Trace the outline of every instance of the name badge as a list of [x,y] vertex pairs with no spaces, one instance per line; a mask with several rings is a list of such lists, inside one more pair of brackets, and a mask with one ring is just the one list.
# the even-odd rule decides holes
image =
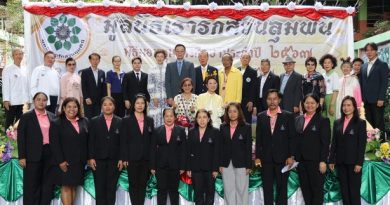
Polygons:
[[239,138],[239,140],[243,140],[244,139],[242,135],[240,133]]
[[349,133],[349,134],[354,135],[354,130],[352,128]]
[[249,82],[247,83],[251,82],[251,78],[249,77],[247,77],[246,80],[246,82]]

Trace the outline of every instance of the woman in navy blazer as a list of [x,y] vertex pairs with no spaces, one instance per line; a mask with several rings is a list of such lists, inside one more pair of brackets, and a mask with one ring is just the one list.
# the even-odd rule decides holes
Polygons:
[[323,181],[326,170],[326,164],[329,154],[330,135],[331,135],[329,119],[321,116],[321,111],[320,100],[317,95],[309,94],[304,97],[302,104],[304,115],[296,117],[296,122],[297,136],[295,140],[297,141],[295,159],[299,162],[298,169],[298,173],[305,204],[312,205],[323,205]]
[[225,119],[225,123],[221,125],[220,132],[221,138],[220,149],[221,151],[219,169],[222,174],[225,195],[224,199],[226,204],[248,204],[248,191],[249,175],[252,164],[252,139],[251,128],[249,124],[245,123],[245,118],[239,103],[229,103],[226,109],[224,119]]
[[359,116],[356,100],[351,96],[347,96],[342,100],[341,113],[341,118],[334,122],[333,135],[331,147],[331,154],[329,160],[329,168],[333,171],[336,163],[338,175],[340,180],[342,196],[344,205],[360,205],[361,203],[360,191],[361,183],[362,169],[364,158],[366,143],[366,124],[365,120],[360,119]]
[[88,148],[88,165],[93,169],[96,197],[96,205],[115,205],[117,182],[123,166],[120,157],[120,131],[122,119],[114,114],[115,106],[115,100],[111,97],[107,96],[101,99],[102,114],[91,119],[89,125]]
[[195,127],[189,131],[187,142],[187,166],[188,170],[187,173],[192,179],[195,195],[195,203],[198,204],[211,205],[214,203],[215,179],[218,174],[219,159],[219,129],[213,128],[210,113],[203,109],[197,111],[195,118]]
[[148,179],[150,175],[149,168],[150,150],[152,133],[153,135],[154,125],[153,118],[147,116],[147,98],[142,94],[137,94],[132,104],[130,115],[124,118],[122,123],[121,138],[121,159],[123,160],[128,172],[128,178],[130,186],[130,195],[131,203],[135,205],[143,205],[145,198],[145,191]]
[[[52,154],[50,148],[50,140],[47,132],[55,117],[53,113],[46,111],[46,109],[48,99],[47,95],[42,92],[37,92],[33,98],[34,109],[22,115],[20,119],[17,131],[17,140],[20,166],[24,169],[23,174],[23,204],[28,205],[46,205],[50,204],[52,198],[54,187],[52,181]],[[43,123],[44,121],[49,123]]]
[[88,123],[87,119],[81,116],[80,108],[80,104],[76,98],[70,97],[65,99],[62,105],[60,118],[56,119],[50,129],[50,138],[51,142],[50,144],[54,159],[54,163],[57,165],[55,171],[55,184],[61,186],[61,200],[64,205],[72,205],[75,198],[76,191],[76,187],[83,184],[84,180],[84,168],[87,162],[87,155]]

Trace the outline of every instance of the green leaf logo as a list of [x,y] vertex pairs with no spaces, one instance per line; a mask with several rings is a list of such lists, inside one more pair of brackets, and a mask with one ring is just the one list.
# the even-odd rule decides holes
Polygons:
[[50,19],[50,25],[48,26],[44,29],[45,31],[48,35],[47,39],[48,43],[53,44],[56,50],[64,49],[68,51],[72,49],[72,45],[80,43],[80,40],[78,36],[81,33],[82,29],[78,26],[77,25],[77,18],[71,17],[68,18],[68,16],[64,14],[63,14],[56,18],[54,17]]

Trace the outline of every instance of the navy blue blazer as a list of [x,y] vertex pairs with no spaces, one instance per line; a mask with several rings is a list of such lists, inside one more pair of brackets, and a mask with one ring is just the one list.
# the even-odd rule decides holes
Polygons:
[[362,67],[361,75],[362,89],[362,97],[364,102],[373,103],[377,103],[378,100],[383,100],[383,102],[386,98],[386,94],[388,86],[389,68],[387,64],[378,58],[373,65],[370,71],[369,75],[367,75],[368,63],[363,64]]
[[[195,94],[198,95],[207,92],[207,88],[205,83],[203,80],[203,78],[201,66],[199,66],[195,68],[195,73],[196,83]],[[211,76],[212,74],[216,79],[218,83],[218,69],[212,66],[208,65],[207,68],[207,76]],[[218,87],[216,91],[218,95]]]

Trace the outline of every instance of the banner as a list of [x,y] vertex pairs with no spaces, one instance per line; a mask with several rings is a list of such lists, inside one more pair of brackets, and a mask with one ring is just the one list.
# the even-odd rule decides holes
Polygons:
[[132,70],[131,59],[139,55],[143,61],[142,69],[147,72],[155,66],[154,53],[155,49],[165,49],[169,52],[167,62],[175,60],[175,56],[173,51],[176,44],[184,44],[187,48],[186,59],[199,66],[197,56],[200,50],[204,49],[209,52],[209,64],[222,68],[221,58],[225,52],[233,55],[235,67],[240,65],[239,57],[244,52],[248,52],[252,57],[250,65],[255,68],[260,67],[260,60],[266,58],[271,61],[271,68],[277,75],[284,71],[282,62],[288,55],[297,61],[296,70],[305,73],[304,60],[312,55],[318,59],[326,53],[330,53],[339,58],[349,56],[353,57],[353,28],[352,17],[348,15],[344,18],[327,15],[319,16],[316,20],[300,15],[270,15],[267,19],[257,18],[249,15],[239,19],[230,18],[222,15],[215,18],[208,18],[204,16],[163,15],[154,15],[150,13],[140,13],[133,15],[116,12],[114,8],[106,15],[100,15],[93,13],[85,13],[83,17],[78,17],[78,12],[73,11],[66,14],[52,12],[49,17],[29,8],[36,13],[30,15],[31,38],[28,64],[31,69],[43,62],[43,53],[49,50],[54,51],[57,55],[57,66],[64,72],[63,63],[67,57],[76,58],[78,70],[89,66],[88,55],[94,52],[99,53],[102,57],[99,67],[107,71],[112,68],[111,58],[116,54],[122,57],[122,68],[126,71]]

